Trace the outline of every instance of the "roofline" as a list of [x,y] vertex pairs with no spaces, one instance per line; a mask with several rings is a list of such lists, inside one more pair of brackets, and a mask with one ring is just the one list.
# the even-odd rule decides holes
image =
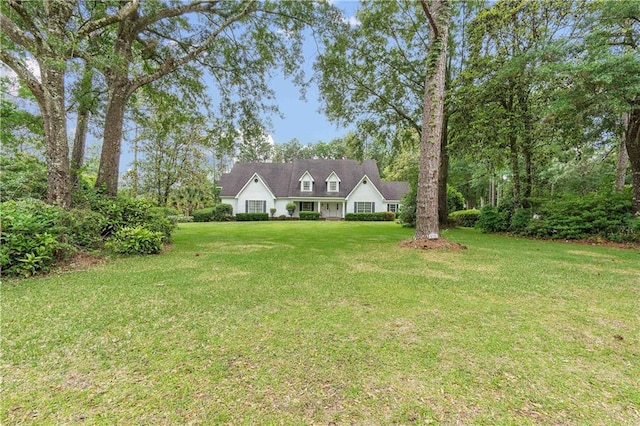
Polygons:
[[345,198],[345,200],[349,198],[352,194],[360,185],[363,181],[365,179],[367,179],[369,183],[371,183],[380,196],[381,200],[385,200],[385,198],[383,194],[366,174],[364,174],[362,178],[360,180],[349,193]]
[[233,198],[239,198],[240,193],[242,193],[248,185],[253,179],[257,177],[262,183],[274,199],[277,198],[273,193],[270,188],[269,186],[263,178],[256,172],[254,172],[254,173],[241,189],[238,192]]

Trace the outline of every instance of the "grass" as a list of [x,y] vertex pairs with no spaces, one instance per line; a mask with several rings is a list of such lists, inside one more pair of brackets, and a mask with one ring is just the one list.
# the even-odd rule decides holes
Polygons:
[[184,224],[176,233],[173,246],[160,256],[123,258],[83,271],[2,284],[2,424],[329,424],[579,424],[640,424],[640,252],[627,250],[484,235],[468,229],[445,231],[446,238],[467,245],[469,250],[428,252],[401,248],[396,245],[413,231],[388,223],[323,222],[272,222],[258,223]]

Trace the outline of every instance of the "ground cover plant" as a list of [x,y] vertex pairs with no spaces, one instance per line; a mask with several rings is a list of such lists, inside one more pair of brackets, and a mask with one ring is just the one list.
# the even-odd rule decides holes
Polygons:
[[482,234],[474,229],[445,230],[445,238],[467,246],[467,250],[424,251],[399,247],[414,231],[389,222],[270,221],[181,224],[174,235],[172,247],[161,255],[119,258],[86,270],[4,282],[2,289],[2,424],[222,424],[426,424],[638,424],[640,420],[640,326],[637,306],[640,299],[640,251]]

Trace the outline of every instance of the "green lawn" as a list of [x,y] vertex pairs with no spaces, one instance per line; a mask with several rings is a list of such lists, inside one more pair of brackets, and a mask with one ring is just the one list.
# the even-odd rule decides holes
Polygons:
[[463,251],[419,251],[396,246],[413,233],[393,223],[295,222],[185,224],[176,232],[173,246],[161,256],[122,258],[88,270],[2,284],[2,424],[218,424],[427,424],[640,424],[640,252],[554,242],[543,242],[481,234],[469,229],[445,231],[444,236],[469,248]]

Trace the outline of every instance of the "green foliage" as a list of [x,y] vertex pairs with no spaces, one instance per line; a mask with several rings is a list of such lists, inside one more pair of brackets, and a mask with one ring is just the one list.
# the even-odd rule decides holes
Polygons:
[[415,227],[417,202],[416,201],[417,195],[415,187],[412,187],[410,191],[403,196],[398,217],[403,226],[408,227]]
[[33,198],[42,200],[46,199],[47,185],[46,166],[44,162],[38,159],[36,156],[23,152],[15,156],[0,156],[0,168],[1,172],[0,187],[0,193],[3,200],[17,200],[29,198]]
[[0,222],[2,226],[0,236],[0,268],[3,275],[27,277],[48,270],[54,262],[68,252],[70,247],[59,241],[58,237],[64,230],[59,223],[67,213],[61,209],[38,200],[24,200],[20,201],[8,201],[0,204]]
[[461,210],[464,208],[464,197],[462,193],[457,190],[454,186],[447,184],[447,208],[449,213]]
[[301,211],[299,215],[300,220],[319,220],[320,218],[320,214],[319,212]]
[[516,209],[510,220],[510,224],[508,230],[514,233],[520,233],[524,231],[528,226],[533,219],[533,212],[529,209]]
[[237,213],[236,216],[236,220],[239,221],[265,221],[269,220],[269,216],[268,213]]
[[277,212],[277,209],[275,208],[270,208],[270,214],[272,218],[274,217],[276,212]]
[[194,223],[195,222],[208,222],[213,221],[213,213],[214,209],[213,207],[209,207],[207,208],[201,209],[193,211],[193,215],[192,213]]
[[624,241],[631,242],[640,241],[640,233],[638,229],[638,218],[633,218],[630,192],[627,190],[620,193],[593,193],[581,196],[570,196],[548,202],[542,206],[539,212],[539,219],[532,219],[526,228],[520,231],[521,234],[545,238],[582,239],[580,238],[599,237],[617,241]]
[[286,209],[291,217],[294,213],[297,207],[296,203],[292,202],[290,202],[286,205]]
[[467,210],[461,210],[450,213],[448,217],[451,223],[456,226],[469,227],[474,227],[479,218],[481,213],[480,210],[474,209]]
[[281,215],[277,218],[280,220],[284,220],[286,219],[286,215],[282,214],[284,215]]
[[391,212],[378,212],[374,213],[348,213],[344,216],[346,221],[393,221],[395,218],[395,213]]
[[509,225],[510,216],[507,209],[502,209],[487,205],[481,209],[480,216],[477,221],[475,227],[486,233],[499,232],[503,232],[507,230]]
[[107,249],[117,254],[129,255],[142,254],[142,255],[159,253],[162,249],[164,236],[162,232],[157,232],[151,231],[140,226],[133,227],[124,227],[115,232],[105,245]]
[[198,222],[223,221],[226,221],[230,219],[233,214],[233,207],[229,204],[223,203],[215,206],[197,210],[193,212],[193,221]]

